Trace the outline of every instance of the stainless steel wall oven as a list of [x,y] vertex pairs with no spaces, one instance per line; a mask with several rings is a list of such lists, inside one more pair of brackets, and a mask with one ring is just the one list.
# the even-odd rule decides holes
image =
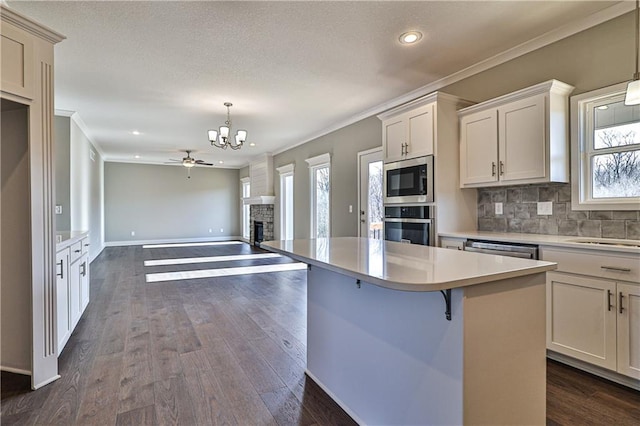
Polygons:
[[384,226],[385,240],[424,245],[434,245],[435,240],[433,223],[434,221],[432,214],[433,210],[432,206],[419,205],[407,206],[386,206],[385,211]]

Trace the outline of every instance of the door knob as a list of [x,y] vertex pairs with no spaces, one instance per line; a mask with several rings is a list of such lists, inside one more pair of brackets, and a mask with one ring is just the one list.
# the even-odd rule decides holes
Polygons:
[[364,219],[360,219],[361,224],[362,223],[366,223],[366,220]]

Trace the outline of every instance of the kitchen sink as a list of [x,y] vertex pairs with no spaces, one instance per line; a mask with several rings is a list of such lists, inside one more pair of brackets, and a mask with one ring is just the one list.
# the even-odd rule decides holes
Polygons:
[[633,241],[615,240],[609,241],[601,239],[593,239],[581,238],[577,239],[567,240],[567,242],[596,245],[607,246],[619,247],[640,248],[640,242]]

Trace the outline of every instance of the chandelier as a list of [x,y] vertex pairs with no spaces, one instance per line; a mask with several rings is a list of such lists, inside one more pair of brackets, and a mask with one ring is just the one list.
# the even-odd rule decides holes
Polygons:
[[208,138],[212,146],[224,149],[230,147],[235,150],[240,149],[246,140],[247,134],[247,130],[238,130],[233,140],[230,140],[229,136],[231,131],[232,122],[230,116],[230,108],[233,104],[229,102],[225,102],[224,104],[227,108],[227,119],[224,126],[220,126],[219,131],[215,130],[208,130]]

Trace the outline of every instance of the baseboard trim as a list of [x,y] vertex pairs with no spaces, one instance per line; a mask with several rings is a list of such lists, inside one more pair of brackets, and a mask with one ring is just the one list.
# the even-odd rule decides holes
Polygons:
[[360,425],[366,424],[344,403],[315,376],[307,369],[305,369],[305,374],[312,380],[326,393],[331,397],[331,399],[337,403],[356,423]]
[[140,245],[155,244],[185,243],[207,242],[228,241],[238,241],[242,240],[240,236],[224,236],[222,237],[210,237],[190,238],[168,239],[139,240],[131,241],[113,241],[105,242],[104,246],[107,247],[134,246]]
[[33,390],[36,390],[59,379],[62,377],[59,375],[57,375],[47,380],[37,384],[33,386]]
[[628,387],[640,391],[640,381],[603,368],[550,350],[547,350],[547,357],[553,360],[587,372],[589,373]]
[[31,376],[31,371],[27,370],[10,367],[0,365],[0,371],[3,371],[17,374]]

